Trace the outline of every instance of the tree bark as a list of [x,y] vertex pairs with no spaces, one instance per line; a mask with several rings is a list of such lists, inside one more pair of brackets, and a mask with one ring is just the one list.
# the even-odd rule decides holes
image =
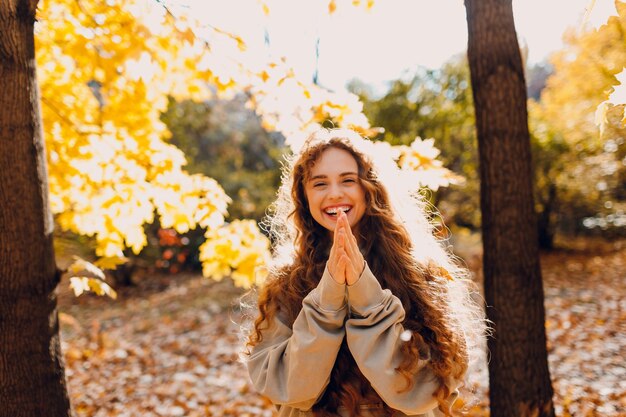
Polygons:
[[53,244],[53,220],[49,209],[47,175],[36,72],[33,33],[37,0],[0,0],[0,7],[0,405],[0,417],[70,416],[70,405],[67,393],[59,339],[59,328],[55,290],[60,275],[55,263]]
[[523,67],[515,30],[511,0],[465,0],[469,35],[468,52],[475,109],[479,151],[481,187],[481,202],[484,260],[485,296],[488,306],[487,315],[494,322],[495,334],[487,343],[492,357],[489,364],[491,417],[505,417],[555,416],[552,399],[553,394],[547,361],[543,292],[538,248],[537,221],[533,202],[530,141],[527,121],[526,92]]
[[540,249],[549,250],[555,249],[554,248],[555,227],[552,218],[555,211],[554,209],[557,199],[557,191],[555,183],[553,182],[548,185],[548,195],[546,201],[544,202],[542,211],[538,213],[538,241]]

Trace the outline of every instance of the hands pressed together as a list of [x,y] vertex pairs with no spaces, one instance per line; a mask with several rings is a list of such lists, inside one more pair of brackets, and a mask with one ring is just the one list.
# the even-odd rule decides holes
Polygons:
[[328,263],[328,268],[331,275],[336,282],[343,284],[352,285],[358,280],[365,266],[364,259],[359,249],[356,238],[353,234],[346,215],[344,212],[340,211],[338,215],[333,237],[333,244],[331,248]]

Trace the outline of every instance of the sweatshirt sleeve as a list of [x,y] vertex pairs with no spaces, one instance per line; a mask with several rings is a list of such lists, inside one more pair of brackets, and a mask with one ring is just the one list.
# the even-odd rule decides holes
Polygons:
[[[346,323],[346,332],[347,344],[360,370],[387,405],[408,415],[424,414],[438,407],[438,403],[433,394],[440,385],[430,367],[429,360],[420,360],[418,369],[413,375],[413,385],[409,391],[397,392],[406,387],[406,379],[395,370],[402,361],[401,343],[406,343],[400,338],[404,330],[402,323],[405,317],[405,312],[399,299],[387,289],[383,290],[367,265],[357,282],[347,287],[350,316]],[[450,387],[454,391],[455,385]]]
[[326,268],[318,285],[304,298],[301,311],[290,328],[277,317],[270,324],[269,328],[262,331],[262,341],[252,349],[247,365],[250,377],[255,388],[259,393],[267,397],[276,405],[284,405],[303,410],[309,410],[323,393],[330,380],[331,371],[345,334],[344,324],[347,312],[345,285],[335,282]]

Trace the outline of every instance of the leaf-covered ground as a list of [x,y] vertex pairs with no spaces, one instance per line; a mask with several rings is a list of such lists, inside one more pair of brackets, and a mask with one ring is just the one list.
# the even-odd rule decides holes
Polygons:
[[[78,416],[273,416],[273,406],[253,392],[238,356],[242,345],[238,328],[242,321],[238,301],[240,291],[227,282],[216,283],[200,277],[181,275],[144,279],[136,288],[120,289],[118,301],[86,296],[74,298],[62,287],[60,293],[61,327],[68,385],[73,406]],[[626,290],[624,286],[626,271],[626,246],[615,245],[572,251],[558,251],[541,256],[545,284],[550,366],[553,382],[557,415],[565,417],[610,416],[626,416],[626,333]],[[469,415],[487,416],[487,380],[478,391],[483,399]],[[477,256],[467,255],[469,267],[480,265]]]

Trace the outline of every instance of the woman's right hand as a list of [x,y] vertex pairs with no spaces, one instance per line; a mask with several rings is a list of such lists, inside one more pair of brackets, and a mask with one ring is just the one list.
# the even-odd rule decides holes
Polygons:
[[347,265],[346,263],[347,259],[345,255],[346,233],[338,220],[335,227],[335,230],[333,234],[333,244],[331,248],[328,263],[328,269],[332,277],[338,284],[346,284],[346,273]]

